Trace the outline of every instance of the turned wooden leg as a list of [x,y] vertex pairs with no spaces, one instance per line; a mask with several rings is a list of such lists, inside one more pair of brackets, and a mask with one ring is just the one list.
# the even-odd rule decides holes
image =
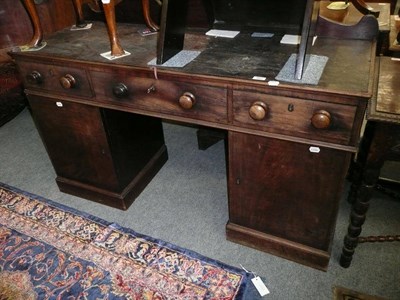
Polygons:
[[159,26],[153,21],[150,15],[150,7],[149,0],[142,0],[142,6],[143,14],[147,27],[153,31],[157,31],[159,30]]
[[371,145],[373,133],[373,127],[371,123],[367,123],[367,125],[364,136],[360,143],[359,150],[356,160],[352,162],[349,170],[348,179],[351,183],[347,199],[347,201],[351,204],[355,203],[357,199],[357,194],[362,184],[363,178],[363,172],[367,161],[368,151]]
[[340,265],[345,268],[349,267],[351,263],[353,255],[358,244],[358,238],[361,233],[363,225],[365,221],[373,188],[379,176],[380,167],[377,171],[375,166],[373,169],[368,163],[368,158],[374,133],[374,123],[368,123],[360,148],[354,170],[353,169],[352,183],[349,194],[348,201],[352,204],[350,216],[350,223],[348,227],[347,233],[344,239],[344,243],[340,260]]
[[359,184],[357,177],[353,184],[353,188],[351,196],[354,197],[351,210],[350,218],[350,222],[347,233],[344,239],[344,243],[340,260],[340,265],[346,268],[350,266],[354,252],[359,242],[359,239],[369,206],[369,203],[374,189],[380,175],[380,171],[389,152],[394,143],[395,132],[392,125],[381,123],[368,122],[364,135],[360,150],[359,156],[357,160],[361,169],[361,179]]
[[82,7],[83,1],[81,0],[72,0],[74,8],[76,15],[76,26],[80,28],[84,27],[88,24],[87,23],[84,18],[83,13]]
[[111,46],[111,55],[114,56],[120,56],[125,54],[125,52],[120,44],[118,36],[116,27],[115,12],[115,1],[113,0],[102,0],[104,10],[107,24],[108,32],[109,37]]
[[357,10],[359,10],[361,13],[365,15],[370,14],[376,17],[379,17],[380,12],[375,10],[370,6],[363,0],[351,0],[351,2]]
[[34,1],[35,0],[23,0],[23,3],[28,13],[32,23],[34,32],[33,36],[31,40],[26,46],[30,48],[35,48],[39,47],[42,43],[43,37],[43,32],[38,14],[36,8]]
[[364,224],[374,186],[379,176],[379,170],[368,170],[369,178],[372,182],[369,183],[364,180],[357,192],[357,196],[355,201],[352,205],[351,213],[350,218],[350,223],[348,227],[348,232],[344,239],[344,243],[340,260],[340,265],[345,268],[349,267],[351,263],[353,255],[358,244],[358,238],[361,233],[362,229],[362,225]]

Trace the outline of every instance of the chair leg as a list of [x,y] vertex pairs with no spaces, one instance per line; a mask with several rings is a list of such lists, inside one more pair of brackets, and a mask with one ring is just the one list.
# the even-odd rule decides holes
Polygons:
[[43,32],[40,21],[34,1],[35,0],[23,0],[23,3],[28,13],[33,25],[34,34],[31,40],[26,46],[30,48],[35,48],[39,47],[42,43],[43,37]]
[[102,0],[104,10],[105,14],[109,37],[111,46],[111,55],[114,56],[120,56],[125,54],[125,52],[120,44],[119,38],[117,32],[116,26],[115,11],[115,4],[114,0]]
[[150,15],[150,7],[149,0],[142,0],[142,6],[143,14],[145,21],[146,24],[149,29],[153,31],[157,31],[159,30],[159,26],[153,21]]
[[87,24],[87,23],[84,18],[82,8],[83,1],[81,0],[72,0],[72,1],[76,15],[76,27],[82,28],[86,26]]

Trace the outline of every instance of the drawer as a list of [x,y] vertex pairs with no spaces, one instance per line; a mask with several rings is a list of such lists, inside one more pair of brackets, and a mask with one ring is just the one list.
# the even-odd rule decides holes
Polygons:
[[53,94],[59,94],[83,97],[93,97],[93,93],[88,79],[86,70],[81,68],[65,67],[52,64],[29,62],[24,62],[20,61],[18,64],[20,73],[22,77],[25,89],[40,90]]
[[239,126],[274,133],[327,142],[331,142],[346,145],[350,143],[357,108],[356,106],[293,98],[245,91],[233,91],[233,124]]
[[195,83],[156,79],[149,77],[145,77],[150,74],[142,74],[139,76],[132,72],[107,73],[103,72],[92,71],[91,76],[96,97],[96,101],[105,102],[147,111],[183,117],[220,123],[227,123],[227,91],[225,87],[214,87]]

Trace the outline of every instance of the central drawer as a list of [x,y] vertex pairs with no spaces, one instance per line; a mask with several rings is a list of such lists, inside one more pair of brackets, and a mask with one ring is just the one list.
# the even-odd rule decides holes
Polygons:
[[233,124],[239,126],[274,133],[327,142],[337,143],[343,145],[349,145],[352,136],[353,126],[357,110],[356,106],[319,101],[279,96],[254,92],[242,91],[237,90],[233,92]]
[[190,82],[157,79],[148,74],[144,73],[139,75],[134,72],[125,71],[118,70],[118,72],[109,73],[102,71],[92,71],[91,76],[96,97],[96,101],[126,107],[143,110],[144,111],[177,116],[226,124],[227,122],[227,89],[224,87],[216,87]]

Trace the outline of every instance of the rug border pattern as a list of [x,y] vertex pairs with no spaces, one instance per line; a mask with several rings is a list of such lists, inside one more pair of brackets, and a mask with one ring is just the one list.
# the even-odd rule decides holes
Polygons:
[[[159,252],[160,248],[164,251],[170,251],[178,253],[191,270],[202,268],[202,272],[215,272],[215,267],[225,269],[224,274],[217,274],[222,286],[226,279],[237,283],[238,287],[234,295],[223,295],[211,289],[206,293],[211,293],[207,298],[212,299],[216,296],[228,299],[240,298],[244,293],[249,278],[249,274],[242,270],[228,265],[219,261],[211,259],[193,251],[141,234],[129,229],[66,206],[40,196],[29,193],[0,182],[1,222],[12,228],[18,228],[22,218],[30,223],[25,228],[25,234],[32,236],[59,249],[63,249],[85,261],[88,254],[98,253],[90,260],[103,269],[109,271],[119,266],[123,267],[126,274],[120,274],[131,277],[133,273],[140,282],[142,272],[149,260],[143,261],[143,257],[131,257],[129,251],[121,251],[121,249],[128,250],[132,244],[143,242],[154,248],[154,253]],[[154,265],[153,268],[159,268],[152,274],[160,280],[165,276],[165,272],[169,272],[168,276],[176,281],[177,286],[189,277],[193,282],[185,281],[185,288],[191,287],[195,294],[202,295],[205,291],[198,276],[191,278],[184,274],[174,273],[173,269],[169,270],[167,265],[160,266]],[[79,232],[73,232],[69,230],[68,222],[63,223],[66,219],[76,224],[80,218],[83,225],[87,220],[91,222],[95,228]],[[46,231],[40,230],[42,226],[51,227],[51,236],[47,233],[39,239],[40,234]],[[114,260],[103,259],[108,251],[114,252]],[[79,247],[70,240],[79,238]],[[16,205],[20,200],[25,200],[25,205]],[[115,247],[114,238],[120,243],[119,247]],[[5,195],[5,190],[17,195]],[[157,290],[156,285],[150,288]],[[130,265],[135,268],[125,268]],[[75,246],[68,249],[68,245]],[[111,243],[114,248],[110,249]]]

